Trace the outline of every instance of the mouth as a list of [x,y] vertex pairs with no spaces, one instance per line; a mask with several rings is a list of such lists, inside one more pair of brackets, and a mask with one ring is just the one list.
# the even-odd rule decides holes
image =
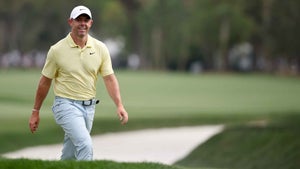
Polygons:
[[84,27],[79,27],[78,30],[80,32],[86,32],[86,28]]

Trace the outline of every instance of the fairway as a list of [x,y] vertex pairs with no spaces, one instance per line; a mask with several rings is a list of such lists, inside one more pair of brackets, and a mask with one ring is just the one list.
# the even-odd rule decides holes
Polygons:
[[[193,75],[181,73],[147,72],[116,72],[120,83],[123,99],[127,108],[131,115],[131,118],[138,118],[178,116],[188,116],[194,114],[222,114],[227,113],[231,114],[266,113],[278,113],[285,111],[296,112],[300,110],[300,105],[298,101],[300,98],[300,80],[296,78],[287,78],[263,75],[212,75],[208,74],[198,75]],[[1,80],[0,99],[1,116],[7,118],[20,118],[27,117],[31,110],[36,88],[40,75],[39,71],[22,71],[15,70],[11,71],[0,71]],[[97,117],[114,117],[114,106],[107,93],[104,87],[101,77],[99,76],[97,97],[101,99],[101,104],[97,108]],[[52,116],[50,109],[53,98],[53,92],[50,91],[42,110],[42,114],[48,117]]]
[[[278,114],[285,112],[300,112],[300,79],[296,78],[290,78],[262,75],[250,75],[229,74],[225,75],[211,74],[194,75],[182,73],[150,72],[132,72],[122,71],[115,73],[118,77],[125,106],[130,114],[130,120],[140,119],[156,119],[191,118],[199,116],[222,116],[226,115],[243,116]],[[1,127],[0,132],[27,128],[27,119],[30,115],[33,104],[36,87],[39,80],[40,74],[40,70],[7,70],[5,71],[0,71],[1,80],[0,99],[0,113],[2,121],[1,125],[5,126],[15,122],[21,124],[10,128]],[[97,96],[101,101],[96,110],[96,119],[111,119],[116,118],[115,108],[104,87],[101,77],[99,76]],[[54,97],[51,89],[42,108],[41,115],[42,120],[41,125],[53,125],[51,107]]]
[[205,74],[196,76],[188,74],[168,73],[133,73],[123,72],[118,74],[120,79],[121,87],[126,105],[136,117],[146,117],[177,116],[181,116],[195,114],[222,114],[227,113],[232,114],[263,113],[276,113],[284,111],[300,111],[299,99],[300,89],[299,79],[273,77],[275,76],[257,75],[215,75]]

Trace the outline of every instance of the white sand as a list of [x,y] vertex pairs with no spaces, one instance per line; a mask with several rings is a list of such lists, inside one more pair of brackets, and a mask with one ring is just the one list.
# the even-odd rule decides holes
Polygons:
[[[111,160],[121,162],[157,162],[165,164],[172,164],[188,155],[191,151],[214,135],[220,132],[224,129],[224,125],[208,125],[206,126],[186,127],[153,129],[141,130],[128,132],[104,134],[103,135],[93,136],[94,156],[94,160]],[[57,144],[53,145],[48,145],[25,148],[17,151],[4,154],[1,156],[8,158],[26,158],[31,159],[54,160],[58,160],[61,154],[62,144]]]

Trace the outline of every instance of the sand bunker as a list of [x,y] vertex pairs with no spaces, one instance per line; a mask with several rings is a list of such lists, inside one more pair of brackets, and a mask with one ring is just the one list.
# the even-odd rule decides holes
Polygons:
[[[183,158],[198,146],[210,138],[224,129],[224,125],[209,125],[205,126],[185,127],[152,129],[141,130],[126,132],[105,134],[101,135],[93,136],[94,156],[94,160],[111,160],[121,162],[157,162],[165,164],[172,164]],[[54,160],[59,160],[62,147],[62,142],[61,144],[38,146],[25,148],[17,151],[4,154],[1,156],[8,158],[26,158],[31,159]]]

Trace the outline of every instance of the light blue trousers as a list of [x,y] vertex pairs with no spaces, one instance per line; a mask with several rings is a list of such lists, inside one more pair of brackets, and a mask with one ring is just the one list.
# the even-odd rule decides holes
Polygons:
[[56,123],[61,126],[65,133],[63,147],[62,151],[61,160],[93,160],[93,155],[92,140],[90,134],[94,117],[95,109],[95,104],[90,105],[88,106],[82,105],[82,102],[64,98],[59,97],[55,97],[55,100],[52,109]]

